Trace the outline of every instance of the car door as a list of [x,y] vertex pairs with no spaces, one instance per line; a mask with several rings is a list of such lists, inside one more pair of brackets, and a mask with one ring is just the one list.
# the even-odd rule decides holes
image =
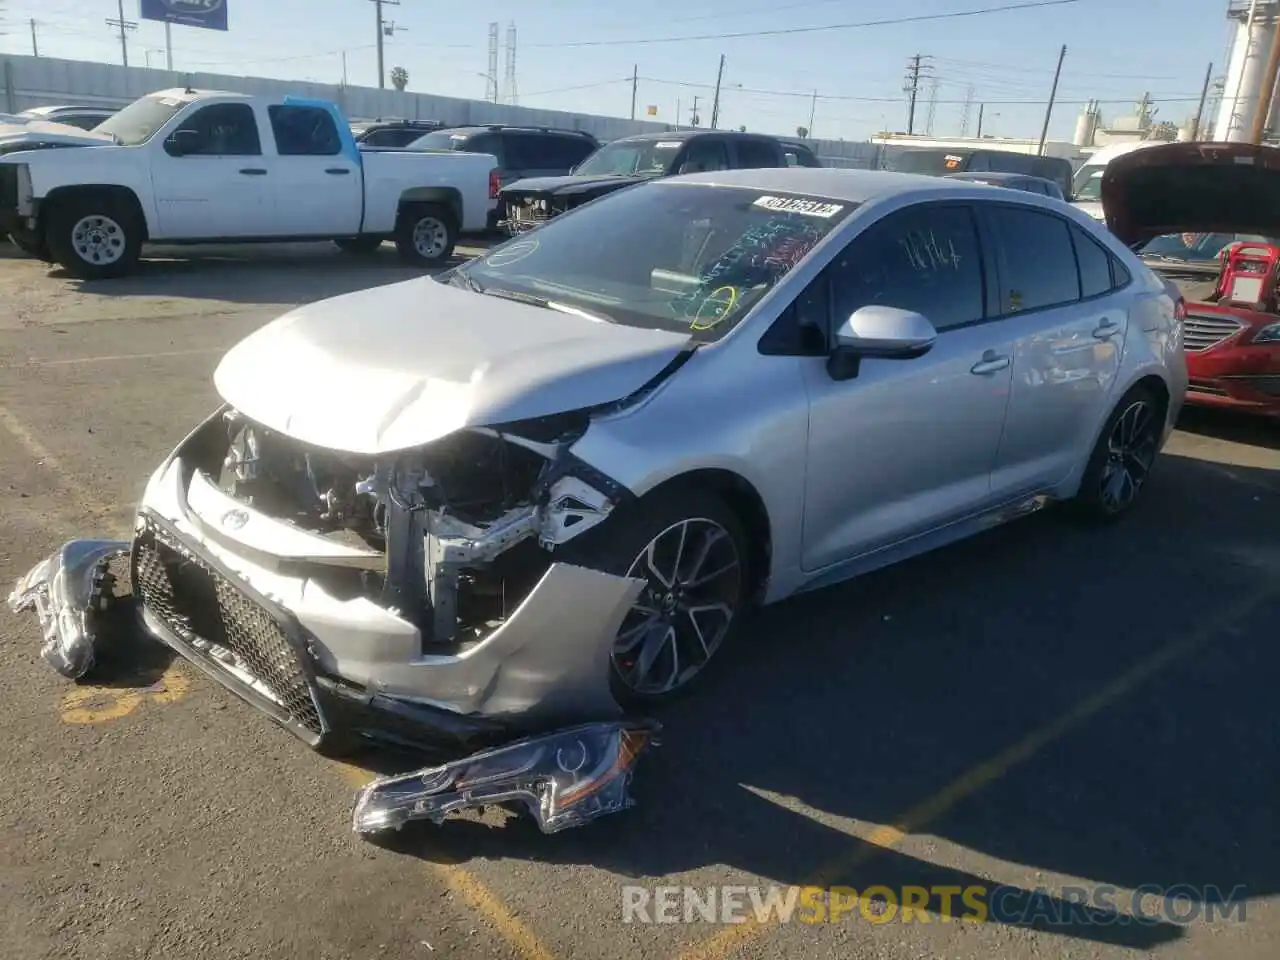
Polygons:
[[163,140],[155,144],[151,159],[152,186],[156,202],[158,230],[153,233],[153,239],[186,240],[270,236],[274,227],[275,201],[271,162],[263,153],[258,120],[253,108],[247,103],[229,102],[202,106],[178,121]]
[[1033,207],[1001,203],[984,205],[983,212],[996,256],[1000,308],[1014,342],[1014,362],[1009,411],[995,471],[995,489],[1010,495],[1044,488],[1064,478],[1077,464],[1078,452],[1094,429],[1119,370],[1127,320],[1125,306],[1110,294],[1110,255],[1082,229],[1050,211]]
[[358,156],[345,151],[336,123],[331,112],[319,106],[278,104],[267,108],[276,154],[276,214],[278,235],[294,237],[328,237],[353,235],[359,232],[362,220],[364,185]]
[[890,214],[857,236],[822,275],[830,287],[829,331],[862,306],[878,304],[916,311],[928,318],[939,332],[932,350],[912,360],[863,359],[854,379],[833,380],[822,360],[805,364],[811,409],[805,475],[802,566],[813,571],[946,525],[991,505],[991,475],[1003,428],[1011,374],[1011,344],[1001,322],[990,322],[985,280],[991,266],[984,256],[970,203],[921,203]]
[[779,145],[762,138],[741,137],[734,140],[735,166],[742,169],[759,168],[774,168],[788,165]]

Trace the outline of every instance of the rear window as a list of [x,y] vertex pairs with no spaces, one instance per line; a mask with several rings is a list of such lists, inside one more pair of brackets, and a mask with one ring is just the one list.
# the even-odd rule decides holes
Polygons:
[[435,150],[446,151],[467,149],[465,145],[470,135],[453,133],[446,131],[435,131],[417,139],[410,144],[415,150]]
[[1228,246],[1240,242],[1271,244],[1280,244],[1280,238],[1254,234],[1236,233],[1198,233],[1189,231],[1158,236],[1140,248],[1139,253],[1144,256],[1154,256],[1162,259],[1189,262],[1214,262]]
[[940,175],[965,171],[969,168],[968,162],[972,156],[971,152],[963,152],[939,150],[913,150],[900,155],[892,164],[893,168],[900,172],[928,175]]
[[856,204],[826,197],[763,193],[759,190],[657,182],[617,191],[504,243],[482,256],[437,277],[440,281],[497,296],[534,298],[553,309],[577,309],[619,324],[688,333],[700,341],[715,341],[726,334],[855,208]]

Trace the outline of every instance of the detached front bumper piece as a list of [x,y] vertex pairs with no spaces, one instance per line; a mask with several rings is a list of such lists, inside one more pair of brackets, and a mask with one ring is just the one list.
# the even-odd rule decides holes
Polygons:
[[654,721],[625,721],[578,726],[530,738],[446,764],[373,781],[359,792],[353,815],[353,830],[365,835],[400,829],[411,820],[428,820],[439,824],[450,814],[466,808],[478,809],[487,806],[522,806],[547,834],[584,824],[599,817],[630,808],[635,803],[628,792],[635,764],[661,728]]
[[70,679],[79,679],[93,666],[100,619],[114,597],[114,580],[108,568],[113,559],[129,555],[130,545],[127,541],[99,540],[74,540],[66,543],[50,556],[36,565],[18,581],[8,599],[8,605],[14,613],[34,609],[43,633],[42,658],[60,674]]

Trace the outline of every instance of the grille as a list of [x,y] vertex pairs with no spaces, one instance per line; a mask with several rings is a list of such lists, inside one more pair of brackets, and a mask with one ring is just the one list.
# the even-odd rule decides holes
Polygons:
[[1240,330],[1244,325],[1231,317],[1212,315],[1198,315],[1190,314],[1184,322],[1184,350],[1194,352],[1204,351],[1222,342]]
[[254,678],[283,709],[291,721],[320,736],[323,726],[312,694],[308,676],[288,635],[270,612],[205,561],[170,541],[162,531],[149,527],[138,536],[134,546],[134,590],[146,609],[191,646],[194,653],[225,672],[230,665]]

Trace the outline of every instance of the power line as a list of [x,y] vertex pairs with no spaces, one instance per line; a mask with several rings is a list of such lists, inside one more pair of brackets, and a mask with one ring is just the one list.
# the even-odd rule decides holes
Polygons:
[[849,30],[924,22],[965,18],[1078,3],[1081,0],[1033,0],[1026,2],[991,6],[961,11],[907,16],[819,26],[778,28],[765,30],[745,31],[654,38],[591,40],[532,44],[528,46],[542,48],[568,48],[678,43],[711,40],[725,40],[807,34],[826,31]]

